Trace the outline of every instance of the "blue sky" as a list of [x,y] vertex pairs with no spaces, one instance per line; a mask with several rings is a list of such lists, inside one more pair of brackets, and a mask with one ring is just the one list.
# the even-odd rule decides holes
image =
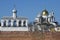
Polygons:
[[54,14],[57,22],[58,21],[60,24],[60,0],[0,0],[0,19],[4,16],[12,16],[12,10],[14,7],[14,5],[16,5],[17,13],[18,16],[23,16],[28,18],[30,22],[31,21],[34,21],[35,18],[39,12],[40,12],[40,14],[43,9],[47,9],[49,11],[47,12],[52,12],[52,10],[53,10],[55,14]]

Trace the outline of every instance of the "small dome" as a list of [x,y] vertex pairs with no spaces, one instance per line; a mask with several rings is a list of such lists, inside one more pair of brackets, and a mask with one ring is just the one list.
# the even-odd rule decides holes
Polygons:
[[17,10],[15,8],[11,11],[14,13],[17,13]]
[[48,11],[46,9],[42,11],[42,15],[45,16],[49,15],[48,14]]

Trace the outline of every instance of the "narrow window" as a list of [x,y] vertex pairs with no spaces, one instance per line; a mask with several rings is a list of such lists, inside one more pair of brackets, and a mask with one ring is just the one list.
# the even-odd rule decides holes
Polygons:
[[9,20],[8,25],[10,28],[11,24],[11,20]]
[[16,21],[14,21],[13,26],[16,27]]
[[6,21],[4,21],[4,27],[6,27]]
[[23,24],[24,27],[26,27],[26,21],[24,21]]
[[21,21],[19,21],[19,27],[21,27]]

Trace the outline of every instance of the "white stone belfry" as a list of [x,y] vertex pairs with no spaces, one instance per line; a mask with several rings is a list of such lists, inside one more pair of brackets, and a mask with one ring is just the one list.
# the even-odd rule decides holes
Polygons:
[[0,31],[29,31],[28,28],[28,18],[24,17],[18,17],[17,15],[17,11],[14,5],[14,9],[12,11],[13,15],[11,16],[3,16],[1,19],[1,24]]
[[17,16],[17,11],[15,7],[12,11],[13,15],[14,20]]

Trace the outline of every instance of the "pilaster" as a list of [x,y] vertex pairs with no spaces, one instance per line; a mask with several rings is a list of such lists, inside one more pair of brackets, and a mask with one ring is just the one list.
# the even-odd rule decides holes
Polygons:
[[8,24],[9,20],[6,20],[6,26],[10,25],[9,24],[9,22]]
[[1,26],[4,26],[4,20],[1,20]]
[[14,20],[11,20],[11,26],[13,26]]
[[18,21],[16,23],[18,27],[19,25],[19,20],[15,20]]

